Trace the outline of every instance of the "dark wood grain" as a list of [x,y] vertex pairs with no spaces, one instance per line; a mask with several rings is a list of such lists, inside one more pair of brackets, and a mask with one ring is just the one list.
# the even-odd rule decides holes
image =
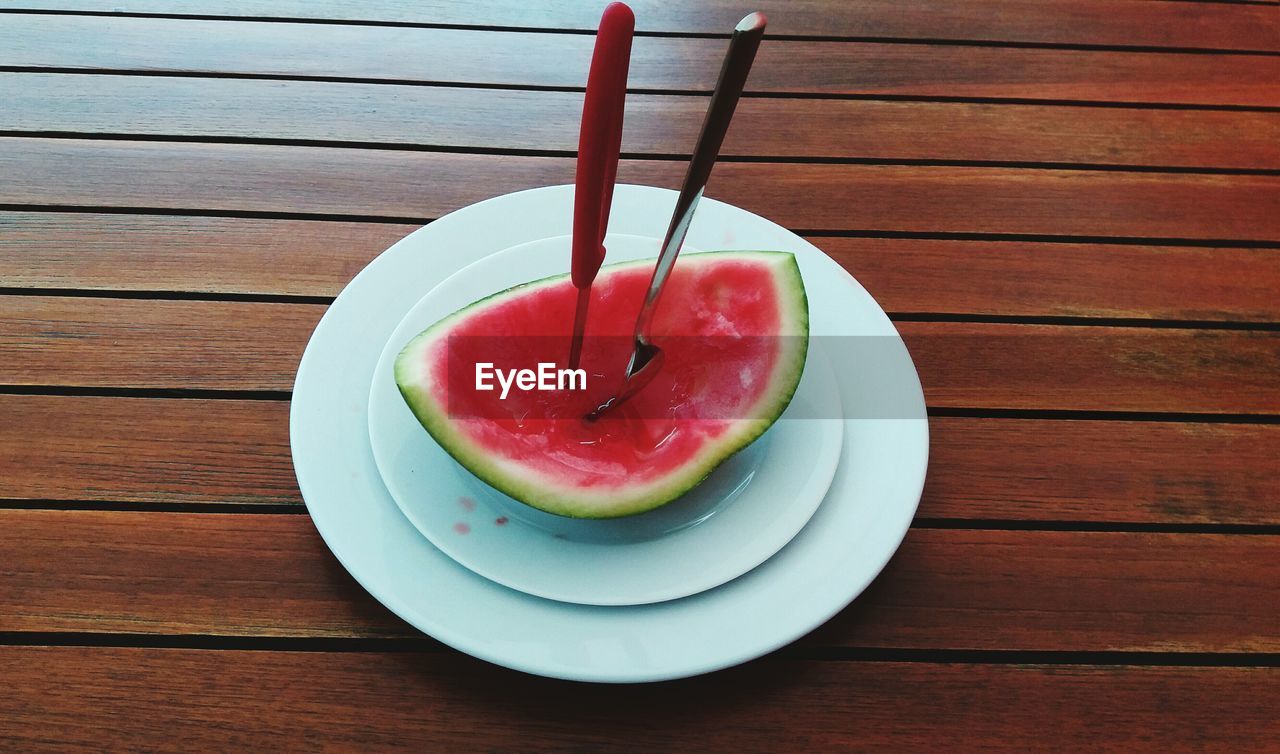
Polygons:
[[256,504],[300,503],[289,447],[287,402],[277,401],[199,400],[0,395],[0,499]]
[[402,653],[308,653],[53,647],[0,648],[0,671],[38,705],[8,694],[0,698],[0,720],[18,748],[135,748],[158,751],[258,748],[289,750],[324,746],[364,751],[473,749],[482,741],[496,748],[529,751],[616,748],[621,741],[637,749],[671,749],[708,741],[708,720],[714,720],[714,748],[735,751],[947,748],[1021,751],[1054,747],[1262,750],[1280,734],[1274,711],[1280,672],[1273,668],[1108,668],[1088,666],[1001,666],[876,662],[822,662],[773,659],[721,675],[647,686],[603,687],[520,676],[463,656]]
[[[898,325],[922,378],[927,402],[930,406],[1223,413],[1280,413],[1280,333],[1136,328],[1105,328],[1032,325],[905,322]],[[14,296],[0,298],[0,384],[145,388],[287,390],[292,387],[295,369],[311,331],[323,312],[323,306],[238,302],[124,300],[74,297]],[[874,349],[875,343],[849,345]]]
[[[1230,176],[996,168],[815,164],[727,163],[718,165],[708,188],[709,195],[758,212],[788,227],[817,230],[932,231],[1204,239],[1280,240],[1280,176]],[[565,157],[529,157],[288,146],[0,138],[0,172],[12,177],[0,185],[0,203],[376,215],[427,219],[506,191],[571,182],[575,160]],[[671,187],[679,184],[685,165],[674,161],[624,160],[619,169],[619,181]]]
[[172,302],[22,296],[0,298],[0,384],[239,389],[289,389],[306,341],[324,310],[323,306],[255,303]]
[[[39,68],[223,73],[534,86],[583,87],[593,40],[590,35],[450,29],[8,14],[0,28],[0,65]],[[937,45],[764,40],[747,91],[887,96],[1002,98],[1280,107],[1280,56],[1228,55]],[[723,55],[724,39],[643,37],[635,39],[628,85],[634,89],[711,91]]]
[[[1168,5],[1131,0],[990,0],[953,4],[919,1],[867,0],[858,3],[826,2],[819,0],[760,0],[750,6],[768,14],[770,35],[947,39],[1070,44],[1169,46],[1173,47],[1280,50],[1275,28],[1277,12],[1274,8],[1231,4],[1183,3]],[[35,9],[176,14],[463,25],[533,27],[595,31],[599,18],[599,8],[572,0],[547,0],[534,4],[513,0],[459,3],[443,0],[406,4],[384,0],[354,4],[340,0],[309,2],[266,0],[127,0],[4,0],[0,7]],[[676,33],[727,33],[743,15],[745,6],[733,0],[702,0],[696,4],[670,0],[632,0],[637,30]]]
[[110,290],[140,290],[333,296],[373,258],[419,225],[119,214],[0,212],[0,278],[10,287]]
[[[170,77],[0,73],[0,99],[10,104],[0,112],[0,131],[179,136],[191,138],[302,140],[476,149],[510,149],[576,152],[582,94],[571,92],[506,90],[445,87]],[[976,161],[1264,169],[1280,169],[1280,113],[781,98],[743,100],[720,156]],[[628,99],[623,151],[632,154],[682,155],[691,150],[707,104],[704,97],[634,94]]]
[[364,592],[330,554],[307,516],[45,511],[0,511],[0,518],[10,524],[0,530],[0,551],[5,552],[5,576],[0,585],[0,631],[90,631],[166,634],[219,634],[261,636],[410,636],[412,630]]
[[[1272,322],[1280,321],[1280,302],[1274,294],[1280,283],[1280,255],[1269,249],[1168,247],[1095,244],[815,237],[809,238],[851,272],[888,311]],[[134,291],[175,291],[333,296],[373,257],[418,226],[412,225],[92,213],[0,212],[0,278],[10,287]]]
[[[1280,512],[1272,502],[1280,496],[1280,470],[1270,461],[1280,453],[1280,426],[1235,424],[987,419],[936,417],[931,420],[931,470],[918,514],[925,518],[1039,520],[1173,524],[1280,524]],[[220,401],[0,395],[0,463],[0,499],[118,503],[291,504],[300,503],[289,452],[288,405],[277,401]]]
[[1280,332],[1245,333],[1195,330],[905,322],[898,325],[922,379],[926,402],[930,407],[1035,408],[1051,407],[1082,410],[1171,411],[1242,413],[1273,413],[1280,410]]
[[883,573],[864,595],[808,638],[821,645],[911,647],[941,639],[948,648],[1065,648],[1189,652],[1275,652],[1280,646],[1280,608],[1267,605],[1280,573],[1276,537],[1240,535],[913,530]]
[[[914,530],[870,591],[803,643],[807,645],[941,649],[1106,650],[1197,652],[1274,652],[1280,649],[1280,607],[1269,597],[1280,574],[1280,540],[1265,536],[1067,532]],[[319,637],[416,635],[360,589],[328,552],[307,516],[12,510],[0,512],[0,547],[6,554],[6,578],[0,582],[0,630]]]
[[1273,322],[1280,319],[1280,302],[1274,294],[1280,283],[1280,256],[1270,249],[1225,249],[1096,244],[1050,244],[1034,242],[813,238],[813,242],[842,264],[890,312],[968,312],[1006,315],[1106,317]]
[[1280,426],[1236,424],[950,418],[931,418],[930,470],[918,516],[967,519],[1020,519],[1068,521],[1129,521],[1143,523],[1229,523],[1280,524],[1280,469],[1271,460],[1280,455]]

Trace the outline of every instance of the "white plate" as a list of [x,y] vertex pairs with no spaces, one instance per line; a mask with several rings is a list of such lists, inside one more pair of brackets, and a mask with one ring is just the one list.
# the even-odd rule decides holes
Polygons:
[[[516,285],[564,272],[570,257],[570,236],[558,236],[515,246],[472,263],[431,290],[404,318],[388,341],[377,366],[370,396],[369,429],[373,453],[384,482],[402,511],[433,544],[470,569],[508,587],[550,599],[593,605],[636,605],[675,599],[710,589],[742,575],[772,556],[798,533],[825,497],[838,462],[843,435],[838,384],[823,354],[811,351],[793,403],[766,435],[717,469],[712,476],[676,501],[644,515],[600,521],[578,520],[542,513],[495,491],[461,468],[418,423],[394,384],[393,361],[406,343],[431,324],[473,302]],[[655,257],[660,239],[612,235],[606,241],[610,263]]]
[[[878,336],[879,356],[872,362],[859,362],[853,348],[828,353],[838,374],[845,416],[856,416],[884,390],[895,390],[898,407],[888,419],[847,419],[840,463],[826,499],[805,528],[775,556],[738,579],[688,598],[646,605],[614,607],[576,605],[539,598],[499,586],[463,567],[425,540],[400,511],[381,482],[367,438],[367,400],[378,355],[394,328],[425,291],[470,262],[525,241],[570,233],[573,188],[557,186],[505,195],[458,210],[411,234],[378,257],[349,284],[318,324],[299,365],[291,409],[291,447],[300,488],[317,529],[341,563],[371,594],[403,619],[450,646],[491,662],[535,674],[585,681],[638,682],[691,676],[734,665],[770,652],[804,635],[840,611],[870,583],[902,541],[918,504],[927,465],[928,435],[923,399],[915,369],[891,322],[866,292],[841,267],[803,239],[756,215],[709,198],[702,201],[688,241],[698,248],[767,248],[795,252],[811,296],[811,316],[812,336]],[[614,232],[654,237],[663,234],[676,194],[659,188],[619,185],[609,226]]]

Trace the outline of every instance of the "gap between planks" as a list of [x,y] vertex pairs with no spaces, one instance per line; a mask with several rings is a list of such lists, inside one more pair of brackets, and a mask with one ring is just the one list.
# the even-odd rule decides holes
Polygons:
[[[983,650],[805,646],[793,644],[776,651],[778,657],[791,661],[952,664],[980,665],[1005,664],[1060,666],[1243,667],[1269,668],[1280,667],[1280,653],[1236,652],[1085,651],[1063,650]],[[444,654],[453,652],[428,635],[410,637],[360,638],[243,636],[204,634],[141,634],[98,632],[58,632],[13,631],[0,633],[0,646],[178,649],[227,651],[357,653],[411,653]]]
[[[969,407],[965,406],[927,406],[927,416],[932,417],[950,417],[996,419],[1097,420],[1191,423],[1209,423],[1269,425],[1280,424],[1280,414],[1255,413],[1104,410],[1082,409]],[[257,390],[204,388],[159,388],[0,384],[0,395],[12,395],[96,397],[140,399],[233,400],[287,402],[292,399],[292,390]]]
[[[538,149],[364,141],[288,138],[166,134],[135,132],[64,131],[6,129],[0,131],[0,138],[25,138],[221,145],[253,145],[332,149],[354,149],[496,156],[574,158],[577,152],[557,149]],[[729,163],[795,165],[817,164],[838,165],[985,168],[1167,174],[1280,176],[1280,168],[1239,167],[1014,160],[998,160],[786,155],[722,155],[716,162]],[[663,162],[686,162],[689,155],[672,153],[622,152],[619,158],[629,160]]]
[[[148,69],[108,68],[90,69],[52,66],[0,65],[0,73],[61,74],[247,80],[481,89],[526,92],[584,93],[585,87],[577,86],[415,79],[275,73],[257,73],[214,71],[172,71]],[[1165,102],[1000,96],[966,96],[827,92],[749,91],[742,94],[743,99],[798,99],[917,103],[943,103],[1080,107],[1151,110],[1180,110],[1226,112],[1280,113],[1280,106],[1244,104]],[[712,93],[710,89],[627,87],[627,93],[633,95],[665,95],[683,97],[706,97]]]
[[[1186,0],[1232,6],[1221,10],[1219,18],[1188,19],[1187,26],[1195,24],[1213,40],[1231,44],[1218,48],[1195,37],[1197,45],[1175,45],[1133,41],[1134,34],[1146,38],[1147,27],[1125,27],[1124,19],[1096,19],[1097,4],[1063,15],[1050,5],[1037,9],[1040,15],[1019,15],[1015,5],[1015,17],[1006,29],[984,27],[990,21],[960,27],[943,13],[933,17],[916,6],[880,6],[863,4],[857,9],[834,7],[815,25],[814,9],[801,9],[798,15],[785,5],[759,4],[777,22],[769,37],[785,41],[881,41],[896,44],[951,44],[987,46],[1031,46],[1052,49],[1109,49],[1129,51],[1255,52],[1239,40],[1241,23],[1259,16],[1250,6],[1276,6],[1275,0]],[[585,36],[594,33],[594,14],[584,8],[577,14],[524,15],[486,13],[481,4],[465,15],[428,20],[394,12],[372,13],[363,18],[311,9],[310,15],[283,14],[271,6],[235,5],[221,13],[196,10],[175,10],[173,5],[139,6],[106,5],[69,8],[55,4],[28,3],[0,13],[201,20],[237,20],[243,22],[334,24],[344,26],[463,29],[469,31],[554,33]],[[724,38],[735,14],[716,12],[731,9],[702,6],[700,18],[683,16],[659,5],[642,4],[636,37]],[[1077,36],[1081,11],[1086,19],[1093,13],[1093,28],[1080,29],[1086,36]],[[885,12],[899,14],[900,22],[883,28]],[[854,35],[854,29],[876,28],[881,23],[879,35]],[[1157,27],[1172,20],[1170,14],[1156,12]],[[1002,10],[992,7],[987,13],[999,18]],[[1114,34],[1120,28],[1126,29],[1123,42]]]
[[[1254,536],[1280,536],[1280,524],[1160,523],[1148,522],[1059,520],[938,518],[922,517],[912,521],[911,528],[984,531],[1127,533],[1239,535]],[[0,499],[0,510],[20,510],[90,512],[190,513],[232,515],[299,515],[309,513],[303,503],[196,503],[111,500],[31,499]]]
[[[902,312],[887,310],[886,314],[895,322],[1051,325],[1074,327],[1131,327],[1155,329],[1222,330],[1268,332],[1280,332],[1280,322],[1267,321],[1213,320],[1193,320],[1170,318],[1137,318],[1043,315],[1003,315],[968,312]],[[23,296],[136,300],[327,305],[332,304],[336,297],[292,294],[221,292],[139,289],[0,287],[0,296]]]
[[[1025,242],[1072,244],[1107,244],[1141,246],[1165,246],[1203,248],[1280,249],[1280,240],[1252,239],[1052,234],[1036,233],[808,228],[788,228],[794,234],[819,238],[847,238],[1008,242],[1012,243]],[[435,217],[332,213],[328,212],[160,207],[0,202],[0,211],[64,214],[93,214],[179,216],[217,218],[367,223],[372,224],[404,224],[425,225],[435,221]]]

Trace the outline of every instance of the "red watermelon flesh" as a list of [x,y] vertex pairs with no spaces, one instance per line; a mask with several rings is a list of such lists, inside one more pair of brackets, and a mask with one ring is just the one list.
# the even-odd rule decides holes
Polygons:
[[472,473],[511,497],[548,512],[577,517],[603,518],[637,514],[671,501],[706,477],[721,462],[760,436],[786,408],[798,383],[807,350],[808,316],[803,284],[794,257],[787,253],[732,251],[682,255],[669,280],[653,325],[653,339],[666,356],[659,375],[635,397],[591,423],[583,417],[617,391],[630,354],[632,328],[652,274],[653,259],[603,267],[594,284],[581,366],[586,376],[585,389],[523,390],[513,383],[504,399],[495,378],[492,390],[476,390],[476,363],[493,364],[492,372],[535,368],[541,363],[565,367],[577,293],[566,274],[537,281],[493,295],[450,315],[414,338],[396,359],[396,382],[414,414],[440,445]]

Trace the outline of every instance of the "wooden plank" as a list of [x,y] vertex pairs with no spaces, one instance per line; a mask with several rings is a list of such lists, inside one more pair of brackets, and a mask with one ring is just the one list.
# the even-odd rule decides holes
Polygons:
[[[582,95],[576,92],[501,90],[447,87],[133,76],[0,73],[0,99],[10,105],[0,112],[0,130],[245,139],[311,140],[476,149],[521,149],[575,153]],[[788,98],[744,99],[735,115],[735,125],[721,151],[722,157],[749,156],[978,161],[1264,169],[1280,169],[1280,113]],[[628,99],[623,151],[633,154],[682,155],[691,149],[707,105],[704,97],[634,94]]]
[[1272,461],[1280,455],[1280,426],[1235,424],[951,418],[934,417],[930,421],[931,442],[928,479],[918,515],[922,517],[1183,523],[1280,524],[1280,468]]
[[[930,406],[1217,413],[1280,413],[1280,333],[1168,329],[908,322],[898,324],[914,359]],[[0,298],[0,384],[142,388],[289,390],[304,346],[323,311],[323,306],[233,302],[128,300],[70,297],[15,296]],[[875,348],[875,343],[851,343],[854,348]]]
[[[1280,240],[1280,176],[1237,176],[995,168],[819,164],[725,163],[717,166],[708,194],[761,214],[789,227],[817,230],[932,231],[1205,239]],[[10,177],[0,187],[0,203],[314,213],[414,218],[434,217],[476,201],[519,189],[572,182],[573,158],[433,153],[293,146],[0,138],[0,173]],[[624,160],[619,167],[619,181],[671,187],[679,184],[685,165],[675,161]]]
[[[1266,536],[1068,532],[914,530],[875,585],[850,608],[806,640],[805,645],[933,649],[1116,650],[1190,652],[1280,652],[1280,607],[1271,597],[1280,574],[1280,540]],[[413,636],[416,632],[386,611],[356,585],[327,550],[306,516],[12,510],[0,511],[0,551],[5,554],[5,579],[0,582],[0,631],[123,632],[153,634],[185,633],[248,636]]]
[[10,287],[112,290],[145,290],[333,296],[376,255],[419,226],[395,224],[118,214],[0,212],[0,278]]
[[[0,535],[0,551],[5,554],[5,579],[0,584],[0,631],[53,630],[175,634],[185,633],[278,636],[410,635],[412,630],[365,593],[328,552],[308,517],[300,515],[145,514],[114,512],[4,511],[0,516],[15,526]],[[38,570],[35,557],[53,558]],[[73,608],[66,600],[92,600]]]
[[[1280,283],[1280,256],[1270,249],[1153,247],[1127,245],[819,237],[809,238],[846,268],[891,312],[916,312],[1280,322],[1280,303],[1274,294]],[[141,291],[180,291],[333,296],[373,257],[418,226],[412,225],[90,213],[0,212],[0,279],[9,287]]]
[[309,334],[323,313],[323,305],[162,301],[18,296],[0,299],[0,384],[288,390]]
[[850,646],[1063,649],[1274,652],[1280,644],[1280,607],[1266,605],[1280,575],[1280,545],[1274,537],[1228,535],[930,530],[912,529],[897,555],[866,593],[810,637],[814,643]]
[[287,402],[278,401],[197,400],[0,395],[0,499],[75,500],[180,503],[280,504],[300,502],[289,449]]
[[[424,28],[13,14],[0,27],[0,66],[243,74],[563,87],[583,87],[593,41],[590,35]],[[1280,93],[1273,84],[1280,76],[1280,56],[1265,56],[937,45],[765,40],[748,84],[748,91],[887,96],[1008,98],[1250,106],[1280,106]],[[640,37],[635,40],[628,84],[634,89],[711,91],[726,44],[719,38]]]
[[[930,474],[918,515],[928,518],[1039,520],[1280,525],[1280,470],[1271,461],[1280,454],[1280,428],[1274,425],[989,419],[934,417],[930,422],[932,440]],[[300,503],[289,452],[287,404],[273,401],[217,401],[0,395],[0,414],[10,419],[0,426],[0,499],[68,500],[141,503]]]
[[920,374],[927,404],[932,407],[1001,408],[1058,408],[1082,410],[1173,411],[1239,413],[1273,413],[1280,410],[1280,333],[1161,329],[904,322],[897,324]]
[[[759,0],[751,6],[768,14],[770,35],[975,40],[1067,44],[1125,45],[1256,50],[1280,50],[1275,9],[1248,5],[1180,3],[1172,6],[1128,0],[983,0],[954,5],[919,0],[866,0],[858,3],[782,0]],[[361,21],[587,30],[594,31],[599,20],[599,8],[573,0],[547,0],[534,4],[513,0],[488,0],[463,4],[441,0],[414,3],[283,0],[125,0],[4,0],[0,6],[12,8]],[[744,14],[743,5],[733,0],[702,0],[696,4],[670,0],[632,0],[637,30],[676,33],[727,33]]]
[[1274,708],[1280,701],[1280,672],[1273,668],[1039,666],[764,660],[730,671],[674,683],[615,687],[553,681],[511,672],[457,654],[280,652],[61,647],[6,647],[0,650],[0,666],[13,690],[0,698],[0,723],[17,749],[142,749],[150,751],[230,750],[259,747],[285,751],[317,744],[345,750],[552,750],[616,748],[620,741],[638,750],[676,750],[695,740],[719,750],[747,751],[946,748],[1021,751],[1049,747],[1140,750],[1264,750],[1280,735]]
[[1269,249],[1226,249],[1094,244],[1050,244],[1034,242],[813,238],[814,242],[854,275],[889,312],[969,312],[1007,315],[1108,317],[1198,320],[1280,321],[1280,302],[1274,294],[1280,283],[1280,257]]

